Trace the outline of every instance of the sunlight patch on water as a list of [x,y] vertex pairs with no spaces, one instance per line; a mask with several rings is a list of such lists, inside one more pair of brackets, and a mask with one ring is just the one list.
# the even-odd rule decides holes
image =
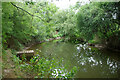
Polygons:
[[58,76],[61,76],[66,78],[68,78],[64,76],[66,76],[66,73],[62,72],[64,71],[59,69],[54,69],[54,72],[53,70],[52,77],[53,75],[56,79]]

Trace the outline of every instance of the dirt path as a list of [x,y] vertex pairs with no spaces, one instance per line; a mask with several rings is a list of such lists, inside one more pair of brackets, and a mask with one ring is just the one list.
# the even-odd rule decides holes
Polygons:
[[7,54],[1,54],[3,55],[2,64],[3,64],[2,73],[3,77],[8,78],[16,78],[15,71],[14,66],[15,68],[14,63],[12,60],[12,55],[11,50],[7,50],[6,53]]

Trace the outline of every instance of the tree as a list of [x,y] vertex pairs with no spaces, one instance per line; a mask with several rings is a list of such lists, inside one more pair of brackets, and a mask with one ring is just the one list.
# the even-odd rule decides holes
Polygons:
[[[78,21],[77,21],[79,29],[80,29],[82,35],[85,35],[83,36],[87,38],[85,39],[89,39],[87,40],[94,38],[92,37],[95,33],[96,34],[99,32],[104,35],[101,37],[108,37],[107,33],[111,30],[112,30],[112,32],[118,27],[114,26],[109,26],[111,25],[115,25],[114,19],[113,14],[114,16],[114,10],[115,12],[113,5],[116,3],[89,3],[91,4],[86,4],[86,5],[81,7],[77,15],[78,15]],[[117,8],[116,10],[118,11]],[[89,38],[88,36],[89,34]]]
[[10,2],[3,2],[2,7],[3,5],[2,10],[2,22],[3,22],[2,24],[3,28],[2,33],[3,33],[2,37],[3,35],[3,40],[2,40],[4,45],[2,46],[6,47],[4,46],[8,47],[18,49],[23,45],[25,45],[29,44],[29,43],[34,41],[34,39],[37,40],[41,40],[46,39],[44,38],[48,35],[50,35],[50,32],[51,26],[54,24],[50,23],[51,19],[51,16],[53,16],[53,14],[57,11],[57,7],[53,4],[46,2],[32,3],[31,5],[31,2],[16,3]]
[[120,28],[119,21],[119,17],[118,19],[119,13],[119,8],[120,10],[119,3],[120,5],[119,1],[118,3],[105,2],[97,3],[98,2],[94,3],[96,2],[88,4],[87,4],[81,7],[77,15],[78,16],[77,19],[77,24],[81,33],[81,37],[82,35],[84,39],[85,38],[88,42],[88,40],[93,39],[93,38],[95,35],[96,34],[102,39],[107,40],[105,41],[109,41],[111,39],[110,37],[116,34],[118,34],[119,28]]

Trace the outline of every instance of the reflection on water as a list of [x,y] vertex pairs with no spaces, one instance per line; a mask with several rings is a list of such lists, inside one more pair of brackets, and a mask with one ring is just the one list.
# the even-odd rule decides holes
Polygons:
[[[61,42],[46,42],[44,43],[32,46],[31,48],[34,49],[37,53],[38,51],[41,56],[50,57],[48,58],[52,59],[52,57],[56,57],[57,61],[58,60],[62,58],[63,58],[63,64],[60,65],[68,64],[69,65],[68,70],[74,66],[78,66],[79,68],[77,74],[74,76],[77,78],[118,78],[118,64],[120,61],[119,56],[113,55],[112,56],[109,54],[113,54],[115,53],[111,53],[108,51],[99,51],[98,49],[87,46],[87,44],[81,45],[83,44],[77,44],[76,46],[76,44]],[[57,72],[58,70],[56,69],[55,71]],[[54,73],[51,74],[55,75]],[[63,74],[61,75],[66,75],[64,74]]]
[[[64,76],[68,74],[66,73],[62,70],[58,69],[54,69],[53,73],[52,74],[54,77],[55,78],[59,76]],[[67,78],[66,76],[65,78]]]

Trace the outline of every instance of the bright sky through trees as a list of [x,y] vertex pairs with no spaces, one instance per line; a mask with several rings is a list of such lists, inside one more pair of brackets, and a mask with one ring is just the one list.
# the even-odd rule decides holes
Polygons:
[[[59,7],[61,9],[65,9],[69,8],[70,5],[76,5],[74,4],[78,1],[82,2],[82,5],[86,4],[84,3],[89,3],[89,0],[83,0],[85,1],[79,0],[58,0],[60,1],[56,0],[53,0],[53,4],[54,2],[58,8]],[[50,1],[52,0],[48,0]]]

